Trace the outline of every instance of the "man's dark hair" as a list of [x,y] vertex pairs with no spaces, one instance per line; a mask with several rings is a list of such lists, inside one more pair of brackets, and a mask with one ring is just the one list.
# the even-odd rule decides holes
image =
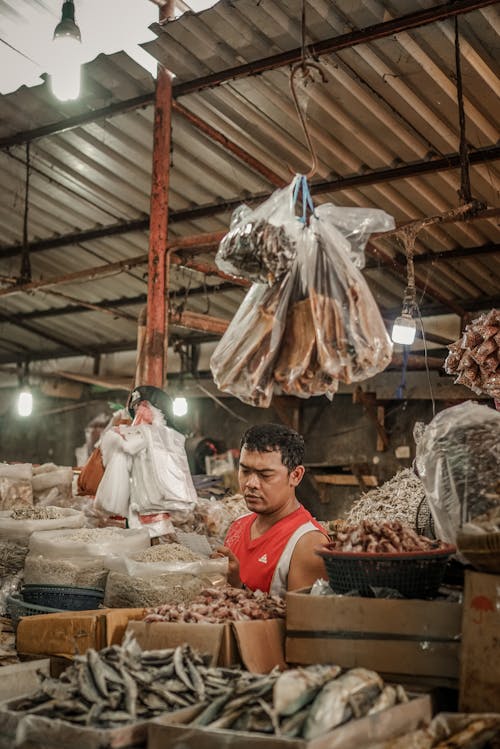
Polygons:
[[243,434],[240,445],[240,449],[244,448],[249,451],[267,452],[280,451],[282,462],[290,471],[303,463],[304,455],[304,440],[302,436],[293,430],[280,424],[267,423],[260,425],[252,426]]

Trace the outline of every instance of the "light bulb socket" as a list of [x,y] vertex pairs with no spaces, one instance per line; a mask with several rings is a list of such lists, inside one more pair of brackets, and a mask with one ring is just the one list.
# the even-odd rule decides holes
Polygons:
[[67,0],[63,3],[61,20],[57,25],[54,31],[53,40],[62,37],[70,37],[80,42],[81,42],[81,33],[79,28],[75,21],[75,10],[73,0]]

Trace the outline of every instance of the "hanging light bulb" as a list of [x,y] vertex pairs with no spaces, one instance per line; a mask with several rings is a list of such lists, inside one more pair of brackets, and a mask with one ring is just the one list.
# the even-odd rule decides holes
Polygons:
[[23,387],[18,396],[17,408],[19,416],[26,417],[31,415],[33,407],[33,397],[31,391],[28,387]]
[[414,316],[416,308],[415,290],[413,286],[406,287],[403,299],[401,315],[396,318],[394,322],[391,337],[393,342],[405,345],[411,345],[414,341],[416,333],[416,322]]
[[55,28],[53,39],[55,57],[51,77],[51,84],[54,95],[62,101],[78,99],[80,91],[81,65],[81,37],[80,30],[75,21],[74,15],[75,11],[73,0],[66,0],[63,4],[61,20]]
[[391,336],[393,342],[406,345],[411,345],[414,341],[416,333],[416,323],[412,315],[404,311],[401,316],[397,317],[394,323]]
[[173,412],[174,416],[181,417],[186,415],[188,411],[188,404],[186,398],[182,397],[176,397],[173,402]]

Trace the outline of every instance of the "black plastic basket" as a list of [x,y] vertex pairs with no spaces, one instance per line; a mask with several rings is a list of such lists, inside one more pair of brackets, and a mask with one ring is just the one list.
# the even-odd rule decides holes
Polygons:
[[324,560],[331,588],[337,593],[344,594],[357,590],[361,596],[374,597],[374,588],[385,588],[395,590],[407,598],[431,598],[436,596],[443,579],[448,558],[456,551],[455,546],[447,545],[436,550],[395,554],[386,553],[346,552],[324,549],[317,552]]
[[24,601],[22,595],[15,593],[7,597],[6,602],[7,613],[12,618],[14,629],[17,629],[18,622],[22,617],[39,615],[43,614],[60,613],[62,610],[58,608],[54,608],[40,605],[37,605]]
[[66,586],[46,585],[36,585],[24,585],[22,590],[24,601],[38,605],[51,607],[63,610],[70,610],[75,611],[96,609],[103,603],[104,593],[103,589]]

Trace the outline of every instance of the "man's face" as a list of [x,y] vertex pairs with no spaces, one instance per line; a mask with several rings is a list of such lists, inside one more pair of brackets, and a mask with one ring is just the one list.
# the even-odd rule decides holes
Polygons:
[[278,510],[295,496],[294,492],[303,475],[303,467],[301,466],[291,471],[283,464],[280,451],[259,452],[255,451],[250,451],[243,447],[241,451],[238,477],[241,491],[249,510],[259,514],[269,514]]

